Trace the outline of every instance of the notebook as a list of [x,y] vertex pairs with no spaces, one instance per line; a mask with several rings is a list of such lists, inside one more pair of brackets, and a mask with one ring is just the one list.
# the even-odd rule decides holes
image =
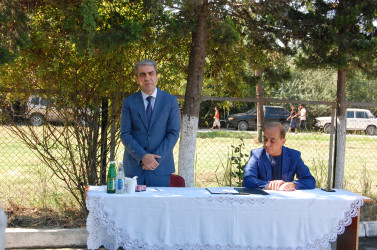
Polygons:
[[243,195],[257,194],[258,195],[269,195],[269,193],[268,193],[262,189],[258,188],[253,189],[242,187],[238,187],[240,188],[233,188],[238,191],[238,194]]

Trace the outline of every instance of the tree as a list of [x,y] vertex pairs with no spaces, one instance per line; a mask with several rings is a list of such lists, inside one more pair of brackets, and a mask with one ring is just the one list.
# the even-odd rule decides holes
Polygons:
[[[237,3],[233,5],[235,15],[245,28],[243,32],[246,33],[245,42],[252,53],[249,62],[250,67],[254,68],[254,76],[256,88],[256,94],[259,101],[257,103],[257,119],[258,141],[262,143],[262,134],[264,121],[263,100],[263,81],[269,83],[278,81],[287,77],[287,70],[282,71],[283,74],[276,74],[284,68],[279,62],[283,60],[285,55],[294,53],[288,45],[291,40],[284,31],[283,33],[281,27],[282,20],[286,14],[291,1],[245,1],[243,5]],[[275,74],[268,74],[274,72]],[[262,76],[264,72],[265,77]]]
[[[215,1],[211,2],[199,0],[197,1],[183,1],[180,6],[180,10],[185,17],[188,25],[193,24],[191,44],[187,76],[187,82],[184,102],[180,144],[179,163],[179,174],[185,178],[188,186],[194,186],[195,145],[199,118],[199,112],[203,83],[205,78],[211,93],[218,92],[228,94],[236,89],[240,86],[244,76],[238,72],[243,71],[244,62],[241,50],[243,46],[239,41],[239,32],[233,21],[228,14],[227,1]],[[236,87],[223,88],[227,85]],[[228,55],[233,54],[238,55],[234,57]]]
[[[179,163],[179,173],[185,178],[187,187],[194,187],[194,160],[197,130],[198,128],[199,116],[200,100],[204,75],[205,57],[206,57],[207,29],[208,4],[208,0],[197,0],[199,1],[192,2],[196,19],[196,24],[192,34],[192,40],[189,58],[188,73],[184,107],[183,108],[183,112],[180,144]],[[189,4],[188,1],[185,3]]]
[[346,73],[355,68],[358,68],[365,71],[369,71],[376,66],[377,34],[376,26],[372,23],[376,20],[375,14],[376,4],[375,0],[365,0],[359,1],[349,0],[329,1],[321,0],[313,2],[300,1],[293,4],[285,23],[292,35],[297,39],[296,43],[302,51],[299,56],[297,62],[302,68],[325,68],[330,67],[337,70],[337,118],[335,168],[335,179],[334,184],[336,188],[343,188],[343,183],[344,171],[346,123]]
[[0,65],[6,63],[10,62],[18,56],[19,50],[27,46],[29,42],[27,22],[28,22],[27,14],[30,10],[23,11],[25,7],[21,1],[11,0],[4,0],[0,2]]

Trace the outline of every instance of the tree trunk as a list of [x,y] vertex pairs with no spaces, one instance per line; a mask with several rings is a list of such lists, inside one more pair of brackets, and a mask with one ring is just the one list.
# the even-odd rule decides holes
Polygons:
[[334,184],[335,188],[339,189],[343,189],[344,171],[345,158],[346,138],[346,101],[345,97],[346,79],[346,70],[342,70],[338,69],[337,92],[337,110],[336,115],[337,113],[336,140],[336,149],[334,171],[335,171],[334,180]]
[[179,151],[179,166],[178,171],[181,176],[185,178],[186,187],[195,187],[194,174],[195,154],[196,140],[198,127],[200,104],[201,95],[204,76],[204,71],[206,52],[207,30],[208,0],[203,0],[198,6],[198,10],[195,12],[197,16],[197,22],[195,28],[192,34],[192,40],[189,58],[188,75],[183,112],[181,135]]
[[262,72],[258,70],[255,70],[255,76],[258,77],[258,83],[256,86],[256,95],[258,100],[257,105],[257,126],[258,142],[261,143],[263,142],[262,134],[263,130],[264,122],[263,95],[263,89]]
[[103,98],[102,101],[102,108],[101,117],[102,115],[101,124],[101,155],[100,176],[100,184],[102,185],[106,185],[106,176],[107,156],[108,152],[107,147],[107,139],[108,115],[108,111],[109,103],[107,98]]

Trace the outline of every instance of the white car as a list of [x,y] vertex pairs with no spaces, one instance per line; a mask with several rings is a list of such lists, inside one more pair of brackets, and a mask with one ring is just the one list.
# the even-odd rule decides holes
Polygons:
[[[366,134],[371,135],[376,135],[377,120],[375,116],[369,110],[365,109],[357,109],[351,108],[347,110],[347,115],[346,130],[355,130],[353,131],[360,130],[365,131]],[[331,117],[317,117],[315,126],[319,128],[323,128],[325,133],[330,133],[331,123]]]

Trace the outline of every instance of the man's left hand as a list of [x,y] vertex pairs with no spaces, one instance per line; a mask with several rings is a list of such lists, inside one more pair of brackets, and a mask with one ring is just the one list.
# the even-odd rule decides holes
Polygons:
[[286,182],[280,186],[279,189],[279,190],[284,191],[294,191],[296,190],[296,186],[298,186],[294,183],[290,182]]
[[270,181],[269,183],[266,187],[267,190],[271,190],[286,191],[295,191],[296,189],[296,184],[291,182],[286,182],[282,180],[272,180],[274,181]]
[[286,182],[282,180],[272,180],[274,181],[270,181],[268,185],[266,187],[267,190],[280,190],[280,187]]

